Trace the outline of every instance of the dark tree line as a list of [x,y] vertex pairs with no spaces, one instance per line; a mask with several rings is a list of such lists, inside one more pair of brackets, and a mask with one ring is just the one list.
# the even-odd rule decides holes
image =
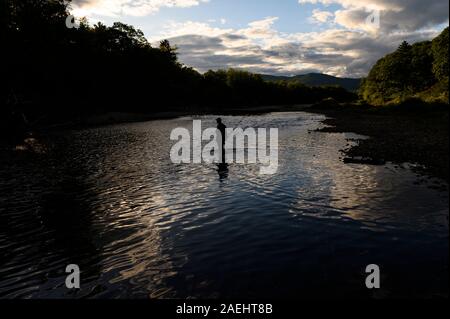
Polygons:
[[343,102],[355,97],[340,87],[309,88],[299,83],[267,83],[258,75],[236,70],[212,71],[202,74],[178,62],[176,49],[167,41],[162,41],[159,47],[151,47],[141,31],[129,25],[118,22],[109,27],[99,23],[91,27],[86,20],[82,20],[78,28],[67,28],[66,23],[71,3],[63,0],[0,0],[0,28],[2,43],[2,71],[3,83],[0,87],[0,120],[2,128],[8,131],[37,123],[50,123],[69,119],[73,116],[114,111],[137,112],[154,112],[172,110],[211,110],[220,111],[230,107],[264,105],[277,105],[293,103],[311,103],[330,97]]

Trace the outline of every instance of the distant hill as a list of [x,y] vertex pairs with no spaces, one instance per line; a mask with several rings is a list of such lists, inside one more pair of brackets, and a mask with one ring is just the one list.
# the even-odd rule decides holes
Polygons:
[[342,78],[336,77],[329,75],[317,73],[308,73],[310,74],[292,76],[290,77],[285,76],[261,75],[265,81],[298,81],[306,85],[311,86],[336,85],[338,85],[348,90],[349,91],[354,92],[358,90],[361,83],[361,79],[347,78]]

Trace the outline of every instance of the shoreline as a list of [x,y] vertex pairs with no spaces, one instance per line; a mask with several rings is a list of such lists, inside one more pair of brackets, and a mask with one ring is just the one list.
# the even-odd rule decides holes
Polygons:
[[222,111],[212,110],[186,111],[170,111],[149,113],[110,112],[98,114],[82,116],[70,121],[45,125],[37,126],[35,131],[40,132],[71,129],[79,129],[106,126],[110,125],[143,122],[158,120],[174,119],[186,116],[209,115],[225,116],[230,115],[250,115],[265,114],[273,112],[296,112],[309,110],[312,104],[303,104],[301,105],[283,105],[279,106],[273,105],[250,107],[239,107],[227,109]]
[[407,163],[415,165],[414,172],[429,178],[435,177],[443,181],[448,188],[449,178],[449,142],[448,111],[399,112],[387,110],[367,109],[342,106],[338,109],[326,108],[311,108],[309,112],[328,116],[323,122],[327,126],[317,131],[328,133],[354,133],[368,137],[368,139],[362,139],[348,149],[342,151],[345,156],[344,162],[349,163],[376,165],[383,165],[388,162],[400,165]]

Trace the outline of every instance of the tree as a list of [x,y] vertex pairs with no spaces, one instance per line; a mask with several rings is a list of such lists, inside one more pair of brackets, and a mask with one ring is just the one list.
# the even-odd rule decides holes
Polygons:
[[166,39],[167,40],[162,40],[160,43],[160,47],[159,47],[161,52],[169,57],[169,60],[173,62],[173,63],[177,63],[178,59],[177,56],[177,52],[178,48],[176,47],[172,47],[169,41]]
[[400,45],[396,51],[380,59],[373,67],[366,78],[361,85],[360,94],[367,102],[374,104],[383,104],[392,101],[400,101],[410,97],[426,97],[427,100],[431,100],[435,97],[439,100],[448,95],[448,86],[441,83],[448,83],[448,27],[442,34],[431,42],[427,41],[416,43],[412,46],[405,41]]
[[412,47],[411,61],[409,74],[410,76],[409,83],[413,91],[417,92],[425,90],[432,86],[435,83],[436,79],[432,71],[433,61],[433,56],[431,53],[431,41],[425,41],[414,44]]
[[434,60],[433,65],[433,72],[436,77],[439,81],[445,81],[448,85],[449,73],[449,27],[447,27],[437,38],[433,40],[432,45],[432,51]]
[[115,41],[119,46],[123,50],[127,50],[135,48],[145,48],[150,47],[150,45],[145,37],[143,31],[136,29],[132,26],[119,22],[115,22],[110,30],[115,34]]

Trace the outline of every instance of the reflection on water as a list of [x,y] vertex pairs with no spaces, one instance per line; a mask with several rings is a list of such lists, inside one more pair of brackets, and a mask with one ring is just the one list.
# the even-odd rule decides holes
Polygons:
[[[178,297],[275,297],[279,298],[326,297],[366,297],[437,296],[448,295],[448,194],[417,183],[418,178],[410,170],[388,166],[345,165],[338,158],[350,135],[314,132],[323,117],[306,113],[273,114],[249,117],[223,117],[228,127],[279,127],[279,169],[276,175],[259,175],[259,165],[219,164],[174,165],[169,160],[170,130],[180,126],[191,128],[192,118],[119,125],[53,134],[45,137],[50,151],[29,158],[2,159],[0,175],[0,297],[55,297],[60,298],[99,297],[169,298]],[[364,268],[373,262],[381,266],[383,289],[375,293],[364,288]],[[82,290],[70,293],[64,286],[66,264],[77,263],[82,271]],[[201,118],[205,127],[215,127],[215,116]]]
[[217,164],[217,170],[219,175],[219,179],[222,181],[227,178],[228,178],[229,169],[228,168],[229,164],[225,163],[219,163],[221,164]]

